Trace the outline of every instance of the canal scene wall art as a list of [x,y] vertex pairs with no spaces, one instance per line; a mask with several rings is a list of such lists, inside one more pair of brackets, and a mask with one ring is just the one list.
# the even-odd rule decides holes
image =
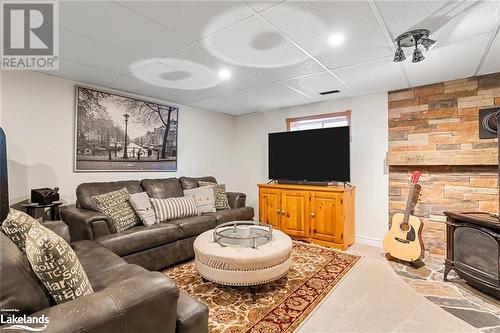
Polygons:
[[178,108],[153,102],[102,91],[77,85],[76,90],[75,162],[75,172],[128,171],[177,171],[177,160]]

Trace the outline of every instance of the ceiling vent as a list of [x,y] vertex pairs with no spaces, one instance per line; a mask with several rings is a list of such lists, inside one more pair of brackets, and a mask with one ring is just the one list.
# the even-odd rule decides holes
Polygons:
[[335,93],[339,93],[341,91],[337,90],[332,90],[330,91],[326,91],[318,93],[321,95],[326,95]]

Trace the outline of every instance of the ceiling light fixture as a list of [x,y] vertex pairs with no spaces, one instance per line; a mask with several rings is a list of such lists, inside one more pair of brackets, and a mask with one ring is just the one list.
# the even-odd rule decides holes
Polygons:
[[406,58],[404,53],[402,47],[414,47],[412,59],[412,63],[417,63],[425,59],[424,55],[418,46],[422,46],[425,50],[425,51],[429,51],[436,43],[436,41],[429,38],[430,31],[425,29],[419,29],[406,32],[402,34],[395,39],[397,46],[393,61],[398,62],[404,61]]
[[225,69],[220,69],[222,70],[219,70],[218,74],[219,78],[224,79],[229,79],[231,76],[231,72],[229,70]]
[[398,41],[398,46],[396,51],[395,53],[394,60],[392,61],[397,62],[405,61],[406,57],[402,49],[401,48],[400,44]]
[[413,63],[417,63],[425,59],[424,55],[423,55],[421,50],[418,47],[417,42],[415,42],[415,48],[413,53],[412,60]]
[[331,46],[338,46],[342,44],[345,40],[345,36],[343,34],[339,33],[335,33],[330,36],[328,41]]

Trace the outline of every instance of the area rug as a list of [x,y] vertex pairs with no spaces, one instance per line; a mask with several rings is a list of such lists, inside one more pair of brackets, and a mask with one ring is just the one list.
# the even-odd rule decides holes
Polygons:
[[193,261],[170,268],[163,273],[174,280],[180,289],[193,297],[206,304],[209,308],[209,329],[211,333],[276,332],[294,332],[302,323],[355,265],[361,257],[331,249],[298,242],[294,242],[292,254],[292,263],[288,276],[271,283],[259,286],[254,297],[248,287],[231,287],[221,286],[211,282],[203,282],[196,270]]

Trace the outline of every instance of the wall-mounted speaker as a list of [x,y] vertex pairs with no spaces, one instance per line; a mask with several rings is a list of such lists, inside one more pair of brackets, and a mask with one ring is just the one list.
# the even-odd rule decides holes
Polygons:
[[479,139],[490,139],[497,138],[497,117],[500,117],[500,107],[494,107],[496,108],[491,108],[479,110]]

